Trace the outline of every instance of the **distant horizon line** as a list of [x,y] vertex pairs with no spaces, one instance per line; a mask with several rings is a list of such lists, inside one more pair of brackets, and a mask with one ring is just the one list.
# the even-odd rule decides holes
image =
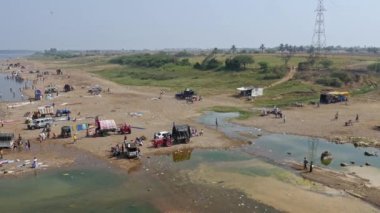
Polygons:
[[[174,50],[178,51],[179,50],[211,50],[215,48],[219,49],[220,50],[227,50],[231,49],[232,44],[231,47],[226,48],[226,47],[221,48],[217,47],[205,48],[192,47],[182,48],[150,48],[128,49],[124,48],[116,49],[101,48],[97,49],[61,49],[57,48],[41,49],[0,49],[0,54],[7,52],[42,52],[47,51],[52,49],[56,49],[58,51],[112,51],[157,51]],[[361,45],[355,46],[351,46],[333,45],[329,45],[325,47],[335,47],[335,48],[339,47],[344,49],[349,48],[380,48],[380,47],[374,46],[366,46],[368,45],[360,46]],[[260,47],[236,47],[236,49],[245,50],[260,50]],[[310,47],[313,45],[293,45],[285,43],[282,44],[287,45],[299,47]],[[265,47],[265,49],[275,49],[279,47],[280,45],[277,46]]]

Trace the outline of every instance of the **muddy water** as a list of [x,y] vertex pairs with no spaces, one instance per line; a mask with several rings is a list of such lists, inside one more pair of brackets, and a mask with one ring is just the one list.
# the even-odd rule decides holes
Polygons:
[[204,161],[216,162],[224,159],[234,161],[248,159],[249,156],[237,155],[233,152],[221,151],[210,151],[210,152],[186,150],[168,155],[141,159],[143,165],[130,174],[113,167],[104,161],[93,156],[79,151],[74,148],[66,147],[55,144],[44,148],[50,152],[58,152],[60,157],[75,157],[75,163],[69,167],[44,171],[38,170],[34,173],[20,177],[10,177],[0,180],[0,204],[2,212],[24,212],[32,209],[36,212],[65,212],[69,211],[114,212],[158,212],[167,211],[206,212],[211,211],[222,212],[228,209],[233,212],[250,212],[254,209],[260,212],[277,212],[275,209],[248,198],[243,193],[236,190],[223,188],[218,185],[191,182],[188,173],[182,173],[183,169],[190,170],[197,168]]

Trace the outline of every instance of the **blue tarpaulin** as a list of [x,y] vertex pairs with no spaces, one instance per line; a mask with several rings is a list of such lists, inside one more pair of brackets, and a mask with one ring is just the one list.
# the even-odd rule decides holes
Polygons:
[[88,128],[88,124],[79,124],[76,126],[76,130],[79,131],[87,130]]

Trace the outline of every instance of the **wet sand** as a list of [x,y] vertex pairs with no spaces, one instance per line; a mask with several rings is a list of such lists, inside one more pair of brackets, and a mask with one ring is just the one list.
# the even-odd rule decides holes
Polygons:
[[[238,189],[244,192],[253,199],[258,200],[262,202],[276,207],[280,210],[288,212],[377,212],[378,210],[374,207],[348,195],[321,185],[306,181],[299,177],[283,171],[276,171],[277,175],[260,174],[260,168],[269,168],[276,170],[272,165],[252,160],[253,161],[240,162],[239,164],[233,163],[226,163],[222,166],[212,165],[203,165],[191,172],[190,179],[196,183],[202,183],[213,184],[222,182],[222,186],[232,189]],[[244,167],[245,171],[250,168],[254,171],[251,173],[241,173]],[[227,171],[218,167],[228,167]]]
[[[361,98],[351,98],[348,105],[342,104],[341,103],[326,105],[320,105],[320,107],[312,106],[308,105],[300,108],[281,109],[286,117],[286,123],[283,122],[283,119],[278,119],[274,118],[274,115],[263,116],[257,116],[247,120],[237,122],[246,125],[250,125],[276,133],[283,133],[326,138],[326,139],[343,143],[350,142],[364,142],[369,146],[380,147],[380,131],[373,128],[379,125],[380,116],[378,112],[380,101],[375,99],[360,97]],[[345,126],[345,122],[349,120],[353,120],[353,126]],[[359,114],[359,122],[355,122],[356,114]],[[339,115],[337,120],[333,119],[337,111]],[[350,141],[350,137],[354,137],[358,139]]]

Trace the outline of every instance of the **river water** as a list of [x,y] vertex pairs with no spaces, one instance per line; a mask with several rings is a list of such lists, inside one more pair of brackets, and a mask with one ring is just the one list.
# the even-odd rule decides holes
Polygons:
[[[198,120],[200,122],[211,127],[215,127],[215,120],[218,119],[218,130],[224,133],[230,138],[245,141],[253,141],[251,145],[245,146],[241,149],[245,152],[270,159],[274,161],[294,160],[302,163],[304,157],[308,157],[309,161],[312,157],[315,165],[336,170],[346,170],[339,164],[354,162],[358,166],[364,166],[366,162],[370,164],[374,167],[380,169],[380,157],[368,157],[364,155],[365,151],[373,153],[379,152],[377,148],[361,147],[356,148],[351,144],[334,144],[324,139],[301,136],[281,134],[271,134],[254,127],[250,127],[228,122],[228,120],[239,116],[239,113],[224,113],[208,112]],[[332,162],[328,165],[323,164],[320,159],[321,154],[325,151],[332,152],[333,158]],[[313,153],[314,157],[310,155],[313,149]],[[313,142],[315,148],[312,149]]]
[[[62,169],[53,169],[46,171],[38,171],[34,174],[15,178],[0,179],[0,204],[2,212],[24,212],[31,209],[35,212],[66,212],[70,211],[79,212],[160,212],[164,211],[187,212],[223,212],[227,209],[237,212],[250,212],[254,210],[260,212],[279,212],[273,208],[248,198],[241,192],[234,190],[222,188],[218,185],[201,184],[192,182],[185,171],[190,171],[195,169],[204,162],[213,163],[220,161],[230,161],[234,162],[249,159],[248,155],[237,155],[232,151],[221,151],[184,150],[172,154],[142,159],[143,164],[133,172],[129,173],[119,170],[100,160],[82,153],[75,161],[75,165]],[[237,205],[244,202],[244,206]]]
[[[0,73],[0,102],[11,102],[22,101],[27,100],[27,97],[24,97],[24,96],[20,90],[20,88],[22,88],[26,86],[31,86],[31,82],[25,81],[21,82],[14,79],[9,79],[5,78],[11,73],[6,74],[4,73]],[[34,52],[28,51],[0,51],[0,62],[1,68],[0,70],[5,71],[6,71],[7,66],[5,65],[7,64],[6,60],[11,59],[13,59],[25,57],[30,55]]]

